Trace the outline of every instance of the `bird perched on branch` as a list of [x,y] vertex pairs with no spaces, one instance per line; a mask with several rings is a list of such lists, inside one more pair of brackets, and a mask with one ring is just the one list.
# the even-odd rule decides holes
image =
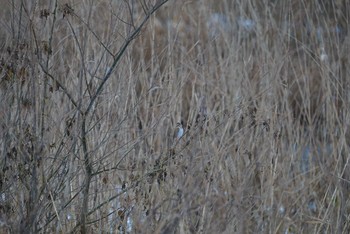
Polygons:
[[176,124],[176,128],[174,132],[174,139],[175,143],[177,141],[183,136],[184,132],[183,126],[181,122],[179,122]]
[[173,137],[173,141],[172,145],[170,149],[170,154],[171,156],[175,155],[175,148],[176,144],[177,144],[184,134],[184,131],[183,126],[181,122],[178,122],[176,125],[176,127],[174,131]]

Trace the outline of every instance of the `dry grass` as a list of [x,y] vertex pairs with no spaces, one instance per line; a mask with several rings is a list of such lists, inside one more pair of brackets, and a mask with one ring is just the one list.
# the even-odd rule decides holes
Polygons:
[[[50,4],[14,1],[1,1],[0,63],[0,123],[1,127],[0,172],[0,224],[2,233],[26,231],[67,233],[80,231],[90,233],[125,232],[140,233],[348,233],[350,229],[349,106],[349,34],[350,6],[347,1],[271,1],[264,3],[257,1],[170,1],[155,12],[134,41],[130,44],[95,100],[91,102],[111,67],[116,54],[132,29],[131,23],[139,24],[144,16],[141,1],[67,1]],[[175,126],[180,120],[186,128],[185,135],[175,144],[172,137]],[[126,2],[134,2],[132,18]],[[88,203],[84,211],[84,198]]]

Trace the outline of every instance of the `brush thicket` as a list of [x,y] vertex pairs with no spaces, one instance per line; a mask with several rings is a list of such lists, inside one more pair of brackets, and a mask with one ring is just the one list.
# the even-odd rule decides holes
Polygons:
[[[349,233],[350,194],[349,141],[349,83],[349,3],[345,1],[322,2],[274,1],[170,1],[155,12],[126,50],[86,116],[82,113],[86,110],[113,63],[116,54],[133,28],[131,23],[139,24],[147,9],[136,1],[128,6],[126,2],[89,1],[77,2],[58,2],[58,6],[12,0],[1,3],[0,61],[1,187],[0,211],[1,233],[31,230],[35,232],[71,232],[80,228],[82,200],[88,195],[87,232],[92,232],[179,233],[199,232],[212,233],[283,233]],[[173,130],[181,120],[185,130],[184,136],[173,144]],[[87,180],[86,154],[92,169],[89,193],[84,196],[82,191]],[[85,119],[87,133],[83,134],[82,125]]]

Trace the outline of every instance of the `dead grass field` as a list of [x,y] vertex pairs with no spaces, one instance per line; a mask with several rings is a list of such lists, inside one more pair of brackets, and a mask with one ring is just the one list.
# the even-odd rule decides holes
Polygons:
[[[350,72],[349,68],[350,40],[349,30],[350,6],[347,0],[323,1],[304,1],[204,0],[198,1],[170,0],[154,12],[150,10],[162,0],[104,1],[34,1],[2,0],[0,12],[0,192],[0,233],[273,233],[350,233],[350,169],[349,162]],[[174,142],[173,133],[177,122],[182,122],[185,130],[183,137]],[[147,14],[150,20],[141,25]],[[140,33],[131,34],[140,26]]]

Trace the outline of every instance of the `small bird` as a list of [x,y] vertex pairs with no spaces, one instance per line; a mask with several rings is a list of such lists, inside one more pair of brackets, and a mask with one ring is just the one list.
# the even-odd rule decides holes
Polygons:
[[176,128],[174,134],[174,141],[178,141],[183,135],[184,134],[184,130],[182,125],[183,124],[179,122],[176,124]]
[[176,145],[184,134],[184,131],[183,126],[181,122],[178,122],[176,125],[176,129],[175,129],[173,137],[173,141],[172,145],[170,149],[170,156],[174,156],[175,154],[175,149]]

